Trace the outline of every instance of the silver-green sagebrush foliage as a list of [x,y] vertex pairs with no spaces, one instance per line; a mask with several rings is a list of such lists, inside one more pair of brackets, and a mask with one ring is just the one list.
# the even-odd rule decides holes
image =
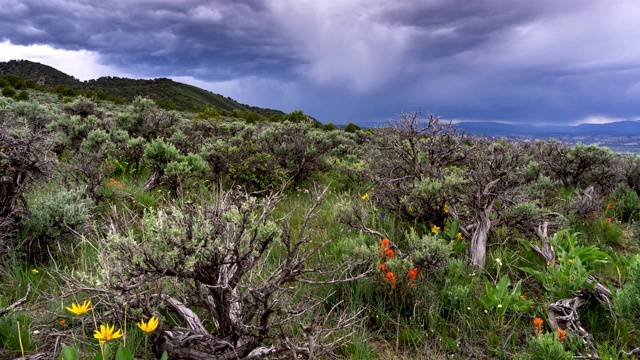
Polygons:
[[[184,312],[177,314],[188,318],[192,331],[200,335],[207,343],[216,345],[207,350],[201,350],[201,356],[245,357],[295,353],[315,356],[332,353],[336,346],[345,340],[331,335],[345,331],[359,320],[356,315],[344,315],[338,307],[322,309],[322,298],[316,298],[305,289],[312,283],[352,281],[360,275],[350,279],[343,274],[357,264],[342,263],[339,270],[328,266],[310,266],[309,262],[326,243],[311,242],[309,224],[327,189],[316,198],[296,232],[283,219],[272,216],[275,208],[282,199],[282,194],[277,192],[262,198],[253,197],[241,192],[229,192],[220,194],[215,203],[202,206],[189,204],[146,212],[140,224],[140,231],[121,234],[113,233],[109,238],[112,249],[104,270],[114,282],[113,287],[140,286],[140,279],[147,283],[170,278],[191,284],[182,290],[199,315]],[[166,347],[170,357],[181,357],[188,351],[178,338],[166,337]],[[205,315],[212,324],[211,329],[205,329],[198,318]],[[308,336],[300,338],[293,335],[301,330],[307,332]],[[318,321],[312,317],[314,313],[324,320]]]

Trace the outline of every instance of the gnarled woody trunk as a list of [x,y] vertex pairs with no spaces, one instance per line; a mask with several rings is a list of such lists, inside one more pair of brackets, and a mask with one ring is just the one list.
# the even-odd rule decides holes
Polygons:
[[486,262],[486,245],[487,235],[491,225],[490,214],[493,207],[493,202],[484,209],[484,210],[478,213],[475,223],[475,226],[470,245],[469,254],[471,260],[471,264],[479,268],[483,268]]

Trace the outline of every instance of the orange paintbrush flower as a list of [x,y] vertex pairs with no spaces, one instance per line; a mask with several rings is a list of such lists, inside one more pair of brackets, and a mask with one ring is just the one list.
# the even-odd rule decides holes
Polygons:
[[541,327],[544,322],[545,321],[540,318],[536,318],[533,320],[534,330],[535,334],[540,334],[542,329],[541,328]]
[[394,258],[395,256],[395,254],[393,250],[392,249],[388,249],[383,253],[389,258]]
[[567,331],[566,329],[564,330],[560,328],[559,327],[556,331],[558,340],[561,342],[562,342],[566,339],[566,335]]
[[394,288],[397,281],[397,279],[394,273],[392,272],[387,272],[386,277],[387,280],[390,284],[392,288]]
[[418,269],[417,268],[413,268],[413,269],[409,271],[408,276],[409,280],[411,281],[415,281],[419,273]]

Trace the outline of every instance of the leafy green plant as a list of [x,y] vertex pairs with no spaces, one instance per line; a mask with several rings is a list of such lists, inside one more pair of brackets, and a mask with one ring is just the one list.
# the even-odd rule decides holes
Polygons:
[[246,158],[239,164],[229,164],[229,176],[232,181],[244,187],[249,191],[257,191],[271,188],[276,189],[282,186],[286,178],[286,174],[274,158],[273,156],[265,153],[255,153]]
[[571,353],[565,350],[563,345],[557,338],[556,333],[547,333],[545,334],[540,334],[530,339],[527,345],[527,351],[518,357],[519,360],[547,360],[551,359],[558,360],[570,360],[574,358]]
[[622,289],[615,294],[614,301],[614,307],[618,316],[619,316],[631,322],[638,329],[640,329],[640,257],[636,256],[635,262],[631,266],[627,280]]
[[25,101],[29,100],[29,95],[28,91],[24,90],[21,90],[19,93],[14,96],[14,99],[20,101]]
[[631,359],[627,353],[623,351],[615,349],[615,347],[605,342],[604,344],[596,344],[597,353],[599,358],[602,360],[626,360]]
[[22,350],[29,351],[34,347],[34,342],[30,334],[30,327],[32,323],[29,317],[29,314],[23,311],[0,317],[0,348],[9,350],[14,354],[19,354]]
[[492,311],[495,309],[500,316],[504,316],[507,311],[523,312],[528,310],[532,306],[533,302],[524,298],[521,293],[521,281],[518,281],[511,291],[509,288],[511,284],[509,276],[503,276],[495,286],[485,277],[486,295],[479,297],[480,301],[487,311]]
[[47,245],[54,242],[62,242],[71,234],[76,231],[90,219],[90,213],[93,208],[93,203],[81,189],[69,189],[52,189],[47,193],[37,193],[29,203],[31,211],[29,215],[22,219],[21,230],[28,236],[33,239],[28,249],[29,253],[37,258],[46,255]]
[[8,85],[2,89],[2,95],[10,98],[15,96],[16,94],[16,90],[12,87]]
[[[72,347],[63,344],[60,356],[57,360],[79,360],[81,359],[76,349]],[[117,348],[115,356],[115,360],[135,360],[134,355],[121,344]],[[97,353],[94,358],[96,360],[103,360],[101,359],[110,360],[113,356],[112,350],[109,344],[104,344],[102,352]],[[167,360],[168,356],[166,350],[161,356],[160,360]]]
[[[580,234],[569,229],[565,229],[560,231],[549,241],[556,251],[557,258],[552,261],[548,261],[545,267],[541,270],[534,269],[530,267],[520,267],[521,270],[534,276],[543,286],[550,296],[553,301],[573,296],[573,292],[580,290],[580,288],[592,289],[595,283],[588,281],[590,270],[587,270],[587,266],[592,267],[610,262],[610,257],[605,253],[594,246],[580,246],[576,244]],[[526,241],[522,241],[527,245],[530,244]]]
[[620,184],[611,195],[612,205],[612,209],[619,218],[623,221],[635,221],[640,220],[640,197],[636,191],[627,184]]

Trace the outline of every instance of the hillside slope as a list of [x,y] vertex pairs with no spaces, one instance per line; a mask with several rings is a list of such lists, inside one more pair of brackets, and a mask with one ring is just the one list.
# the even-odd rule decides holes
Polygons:
[[240,103],[230,98],[190,85],[163,78],[149,80],[112,77],[101,77],[95,80],[81,81],[50,66],[26,60],[13,60],[6,62],[0,62],[0,75],[17,75],[25,80],[30,79],[35,81],[48,88],[53,88],[59,85],[72,88],[79,91],[94,91],[103,90],[107,96],[117,96],[128,102],[139,96],[150,98],[166,104],[171,103],[177,110],[190,111],[196,111],[206,106],[225,111],[248,111],[255,112],[262,116],[269,117],[273,115],[281,116],[285,113],[279,110],[256,107]]

